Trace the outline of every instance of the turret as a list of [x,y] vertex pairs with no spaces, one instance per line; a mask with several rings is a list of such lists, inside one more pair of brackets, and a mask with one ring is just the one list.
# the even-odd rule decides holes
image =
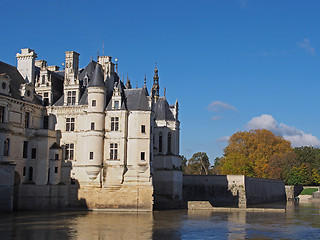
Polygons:
[[98,175],[101,171],[101,167],[103,162],[103,150],[104,132],[105,116],[104,112],[106,105],[106,88],[103,80],[104,78],[103,71],[101,66],[98,62],[95,69],[92,77],[88,84],[87,91],[88,89],[88,102],[87,129],[86,139],[87,165],[91,167],[86,171],[89,178],[92,180],[96,179]]

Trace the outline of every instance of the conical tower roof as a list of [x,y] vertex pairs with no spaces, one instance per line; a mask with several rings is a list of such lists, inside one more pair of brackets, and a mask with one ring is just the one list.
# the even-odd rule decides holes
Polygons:
[[90,81],[89,82],[88,87],[105,87],[104,81],[103,78],[103,72],[100,64],[97,64],[94,71],[93,75]]

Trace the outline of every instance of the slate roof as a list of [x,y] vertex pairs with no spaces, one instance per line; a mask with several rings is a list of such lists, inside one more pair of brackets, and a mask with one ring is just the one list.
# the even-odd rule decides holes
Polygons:
[[87,74],[90,80],[92,76],[97,64],[96,62],[92,60],[86,67],[84,70],[82,70],[79,76],[79,78],[82,82],[84,78]]
[[[11,78],[10,87],[9,85],[10,89],[11,97],[19,100],[23,100],[20,94],[20,85],[26,83],[26,82],[23,78],[19,72],[16,67],[13,66],[0,61],[0,73],[7,73],[10,78]],[[33,103],[42,105],[42,103],[40,99],[38,99],[36,94],[35,93],[32,104]]]
[[174,116],[170,109],[170,107],[167,101],[164,97],[160,97],[154,105],[155,117],[156,120],[175,120]]
[[150,108],[148,102],[148,95],[145,89],[143,88],[141,89],[124,89],[124,93],[126,102],[126,105],[128,110],[142,110],[146,111],[151,109]]
[[94,72],[91,79],[89,81],[88,87],[105,87],[104,79],[102,78],[104,78],[101,66],[100,64],[97,64],[95,68]]

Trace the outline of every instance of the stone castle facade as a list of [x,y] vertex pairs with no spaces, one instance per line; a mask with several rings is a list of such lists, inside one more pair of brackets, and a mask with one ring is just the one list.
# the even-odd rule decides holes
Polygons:
[[17,68],[0,61],[0,164],[7,167],[11,164],[11,171],[14,178],[12,190],[12,206],[21,209],[31,209],[41,205],[48,208],[53,203],[58,207],[114,208],[120,209],[151,210],[155,207],[182,200],[182,173],[180,168],[178,102],[170,106],[165,97],[160,97],[158,69],[154,69],[153,85],[149,95],[146,84],[141,88],[132,88],[128,78],[126,84],[118,77],[117,66],[110,56],[99,56],[96,62],[92,60],[85,68],[79,70],[79,54],[73,51],[65,52],[65,67],[62,71],[56,66],[48,66],[45,60],[36,60],[36,52],[30,49],[23,49],[17,55]]

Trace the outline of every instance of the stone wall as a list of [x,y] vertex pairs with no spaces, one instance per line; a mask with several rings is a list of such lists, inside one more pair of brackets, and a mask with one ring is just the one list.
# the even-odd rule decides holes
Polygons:
[[273,202],[286,201],[286,197],[285,186],[284,181],[280,180],[265,179],[257,178],[253,178],[247,177],[245,178],[245,182],[246,196],[247,204],[251,204],[262,203]]
[[19,185],[19,191],[18,210],[41,210],[60,209],[64,209],[68,207],[68,196],[69,192],[68,189],[68,185],[46,185],[24,184]]
[[15,165],[14,164],[6,163],[2,162],[4,163],[0,163],[0,212],[7,211],[12,211],[13,209],[14,188]]
[[249,178],[242,175],[223,175],[199,176],[185,175],[183,178],[183,201],[209,201],[211,205],[216,207],[221,206],[233,206],[237,205],[240,207],[246,207],[247,205],[261,203],[273,202],[285,200],[285,190],[284,181],[253,178]]
[[70,190],[69,201],[69,207],[74,208],[101,209],[128,211],[153,211],[153,190],[152,186],[128,186],[103,188],[85,187],[78,188],[77,185],[72,185]]

